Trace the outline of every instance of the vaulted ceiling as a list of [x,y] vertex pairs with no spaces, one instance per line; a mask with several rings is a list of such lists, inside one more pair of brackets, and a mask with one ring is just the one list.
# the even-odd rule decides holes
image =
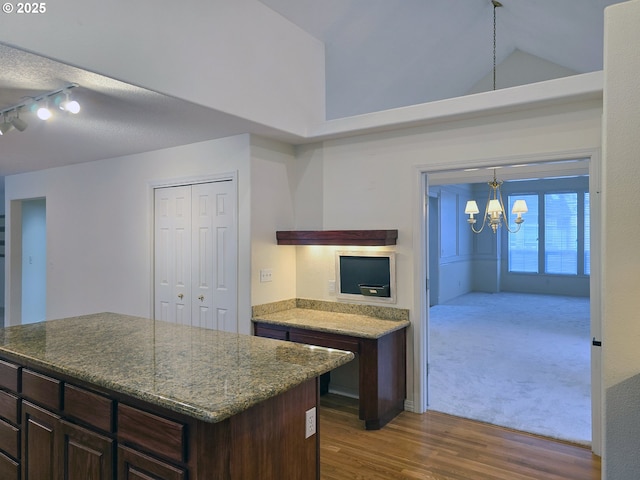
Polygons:
[[[493,39],[493,5],[489,0],[265,0],[252,0],[261,2],[325,43],[327,119],[332,119],[466,95],[492,89]],[[83,85],[76,92],[83,106],[82,114],[63,122],[36,125],[32,122],[24,133],[11,132],[0,138],[0,176],[164,148],[242,133],[272,134],[268,127],[181,100],[169,97],[0,44],[0,110],[15,104],[19,99],[58,88],[69,78]],[[497,88],[501,88],[603,69],[603,9],[617,0],[501,0],[503,6],[496,9],[496,61],[498,65]]]
[[[487,0],[260,0],[325,43],[326,53],[327,118],[336,118],[465,95],[492,88],[493,52],[493,3]],[[512,65],[516,72],[497,73],[497,89],[574,74],[601,70],[603,59],[603,12],[605,7],[620,0],[501,0],[502,6],[496,9],[496,63],[500,65],[515,54],[520,60]]]

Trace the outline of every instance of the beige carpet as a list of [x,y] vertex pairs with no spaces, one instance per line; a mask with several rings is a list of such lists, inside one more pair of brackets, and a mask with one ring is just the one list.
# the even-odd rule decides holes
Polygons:
[[429,314],[429,409],[556,438],[586,444],[591,443],[590,336],[589,299],[583,298],[505,293],[496,294],[470,293],[445,304],[432,307]]

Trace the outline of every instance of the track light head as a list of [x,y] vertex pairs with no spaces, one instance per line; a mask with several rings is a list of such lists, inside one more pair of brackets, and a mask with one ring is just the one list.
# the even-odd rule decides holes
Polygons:
[[70,94],[68,89],[63,92],[65,96],[63,100],[60,96],[56,97],[55,102],[61,110],[66,111],[70,113],[75,114],[79,113],[80,109],[80,104],[76,101],[70,99]]
[[11,120],[11,124],[19,131],[22,132],[26,129],[28,125],[27,122],[17,116]]
[[77,101],[73,100],[69,101],[68,99],[60,104],[60,108],[70,113],[75,114],[79,113],[80,109],[80,105]]
[[47,104],[46,106],[42,106],[37,109],[36,113],[38,117],[42,120],[47,120],[52,117],[52,113],[49,109]]
[[0,135],[4,135],[5,134],[13,128],[13,127],[12,123],[8,121],[6,113],[5,112],[3,116],[4,120],[0,125]]

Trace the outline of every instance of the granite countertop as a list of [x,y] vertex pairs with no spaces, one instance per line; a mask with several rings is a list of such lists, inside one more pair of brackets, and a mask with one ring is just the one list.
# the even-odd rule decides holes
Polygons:
[[0,329],[0,355],[6,353],[34,368],[41,367],[63,374],[211,423],[219,422],[265,400],[348,362],[354,358],[353,353],[244,335],[180,325],[112,313],[101,313]]
[[[291,308],[271,312],[269,308],[262,308],[254,309],[253,321],[277,325],[286,326],[338,334],[362,338],[376,339],[395,331],[410,326],[409,320],[404,318],[390,319],[384,319],[360,313],[349,313],[327,310],[327,306],[322,302],[318,305],[314,303],[304,303],[299,300],[294,304],[288,306]],[[319,307],[319,309],[313,308],[300,308],[300,305],[311,307]],[[359,311],[356,306],[354,311]]]

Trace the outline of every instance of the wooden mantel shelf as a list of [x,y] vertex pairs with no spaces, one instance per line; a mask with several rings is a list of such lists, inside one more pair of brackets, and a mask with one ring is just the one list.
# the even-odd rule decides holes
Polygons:
[[397,245],[398,229],[394,230],[333,230],[319,231],[315,230],[311,231],[276,231],[277,245],[334,245],[357,246],[374,246]]

